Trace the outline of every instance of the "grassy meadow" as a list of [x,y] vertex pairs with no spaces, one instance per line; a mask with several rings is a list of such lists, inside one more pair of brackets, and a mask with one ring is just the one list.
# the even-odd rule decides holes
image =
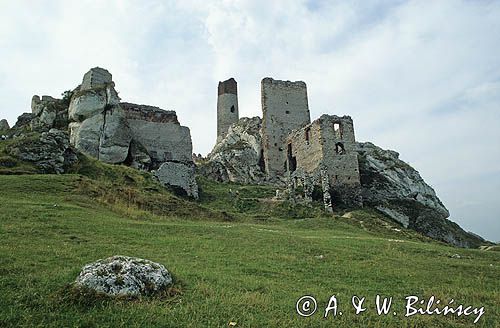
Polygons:
[[[272,200],[274,192],[270,187],[214,183],[200,177],[201,200],[194,202],[163,190],[149,176],[125,167],[114,167],[90,161],[68,175],[0,175],[0,326],[53,327],[394,327],[498,327],[500,300],[500,252],[494,251],[459,249],[436,242],[405,229],[369,209],[336,212],[333,216],[324,215],[319,204],[308,207],[295,207]],[[136,256],[164,264],[175,277],[174,292],[169,297],[128,300],[94,299],[69,293],[70,285],[84,264],[114,255]],[[412,294],[427,300],[432,294],[447,304],[452,297],[456,304],[484,306],[485,312],[476,324],[472,324],[476,316],[416,315],[406,318],[404,314],[405,298]],[[314,295],[318,305],[317,313],[309,317],[300,317],[296,312],[296,302],[302,295]],[[374,302],[376,294],[394,298],[390,315],[377,315]],[[336,295],[342,315],[322,317],[331,295]],[[350,301],[353,295],[366,298],[364,312],[356,316]]]

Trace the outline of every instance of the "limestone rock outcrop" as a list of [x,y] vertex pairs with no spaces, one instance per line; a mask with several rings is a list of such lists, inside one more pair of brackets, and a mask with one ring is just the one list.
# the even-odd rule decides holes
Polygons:
[[364,204],[374,207],[401,224],[405,227],[416,230],[429,237],[462,247],[473,247],[481,244],[482,239],[464,231],[454,222],[447,220],[449,213],[437,196],[433,188],[426,184],[418,172],[408,164],[399,159],[399,154],[394,151],[381,149],[370,142],[358,143],[359,160],[362,194]]
[[258,116],[251,118],[241,118],[238,123],[234,124],[229,128],[227,133],[216,145],[212,151],[207,157],[206,163],[200,166],[199,170],[202,175],[209,177],[217,181],[260,184],[265,182],[266,178],[264,171],[262,160],[261,135],[260,133],[261,125],[261,120]]
[[190,165],[186,163],[169,161],[162,164],[159,169],[154,173],[159,182],[165,186],[169,186],[179,188],[184,191],[187,195],[196,199],[200,198],[199,197],[198,192],[198,186],[195,177],[195,169],[194,164]]
[[77,161],[77,155],[71,148],[69,144],[69,138],[67,132],[55,129],[52,129],[47,132],[43,132],[39,137],[34,140],[23,141],[24,136],[18,137],[18,142],[12,147],[8,148],[8,154],[21,160],[33,163],[41,173],[55,173],[59,174],[63,173]]
[[8,121],[6,119],[2,119],[1,121],[0,119],[0,131],[5,131],[10,129],[10,127]]
[[119,296],[136,297],[144,295],[152,295],[162,292],[172,284],[172,277],[168,270],[161,264],[147,260],[138,258],[123,256],[114,256],[104,259],[102,259],[84,266],[75,282],[76,287],[84,287],[109,296]]
[[150,169],[156,169],[163,163],[167,161],[173,161],[187,163],[192,163],[192,142],[189,128],[180,125],[175,111],[164,110],[154,106],[142,105],[123,102],[119,105],[123,109],[134,140],[137,144],[142,146],[142,150],[145,150],[150,158]]
[[120,100],[116,91],[109,72],[101,68],[96,67],[92,69],[85,75],[82,83],[75,91],[71,99],[68,111],[69,119],[72,121],[69,126],[71,137],[71,144],[81,152],[107,163],[121,163],[125,161],[128,155],[130,143],[132,139],[132,135],[126,119],[125,113],[119,104]]
[[53,128],[62,129],[66,129],[68,122],[68,101],[65,99],[57,99],[50,96],[43,96],[40,98],[37,94],[32,97],[31,107],[33,116],[31,120],[30,125],[32,131],[45,132]]

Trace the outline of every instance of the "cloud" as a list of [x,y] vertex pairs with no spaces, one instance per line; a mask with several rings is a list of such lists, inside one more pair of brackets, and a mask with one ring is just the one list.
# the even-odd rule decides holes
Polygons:
[[12,125],[20,112],[29,111],[31,94],[58,94],[77,85],[86,71],[93,66],[107,67],[112,73],[121,97],[127,101],[157,105],[163,108],[176,110],[181,123],[190,127],[196,152],[207,153],[215,143],[217,81],[235,77],[239,86],[240,114],[246,116],[260,115],[260,80],[266,76],[282,79],[307,81],[312,119],[323,113],[351,115],[354,119],[357,137],[400,152],[401,158],[411,163],[436,190],[459,223],[492,239],[500,240],[500,205],[493,199],[500,180],[498,165],[500,158],[500,108],[500,34],[500,2],[490,1],[274,1],[252,0],[218,1],[89,1],[55,1],[42,3],[27,1],[1,2],[0,41],[0,95],[3,101],[0,116],[7,117]]

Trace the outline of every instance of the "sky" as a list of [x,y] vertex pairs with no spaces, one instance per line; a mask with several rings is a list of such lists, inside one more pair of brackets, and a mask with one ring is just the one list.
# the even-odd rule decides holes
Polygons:
[[371,141],[380,147],[398,151],[401,158],[418,170],[427,183],[433,187],[451,214],[450,219],[489,240],[500,241],[500,1],[445,0],[433,1],[345,1],[322,0],[144,1],[108,0],[48,1],[0,0],[0,118],[6,118],[12,126],[21,113],[30,111],[30,101],[33,94],[59,96],[63,91],[75,88],[92,66],[104,67],[110,71],[123,101],[153,105],[176,111],[181,124],[190,127],[195,153],[207,154],[215,144],[217,82],[233,77],[238,81],[240,116],[261,116],[260,82],[263,77],[306,82],[312,120],[324,113],[351,116],[354,121],[357,141]]

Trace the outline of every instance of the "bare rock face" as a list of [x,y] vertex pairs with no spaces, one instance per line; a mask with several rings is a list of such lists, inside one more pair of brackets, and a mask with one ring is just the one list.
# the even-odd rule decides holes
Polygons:
[[15,136],[25,131],[31,131],[31,127],[30,126],[31,122],[35,116],[34,114],[30,113],[23,113],[18,117],[16,122],[14,126],[12,128]]
[[122,256],[115,256],[108,258],[99,260],[93,263],[85,265],[74,283],[77,286],[89,288],[97,292],[104,293],[110,296],[128,296],[135,297],[145,295],[151,295],[162,291],[172,284],[172,279],[171,275],[163,265],[147,260],[138,258]]
[[32,98],[31,107],[33,116],[31,120],[30,125],[32,131],[45,132],[52,128],[63,129],[68,125],[68,104],[65,99],[58,99],[48,96],[42,96],[42,98],[35,94]]
[[262,158],[261,137],[260,131],[261,127],[261,120],[258,116],[251,118],[241,118],[237,123],[232,125],[225,136],[215,146],[211,153],[208,155],[207,160],[199,169],[200,173],[217,181],[228,182],[226,181],[251,184],[257,184],[265,182],[266,177],[263,168]]
[[196,199],[199,197],[198,190],[198,186],[195,177],[195,169],[193,163],[189,163],[173,162],[169,161],[162,164],[158,170],[155,173],[156,178],[165,186],[170,186],[176,188],[181,188],[187,195]]
[[85,75],[81,86],[75,92],[70,101],[68,112],[69,118],[72,122],[69,125],[71,144],[81,152],[107,163],[121,163],[125,161],[129,153],[129,148],[132,136],[125,114],[119,103],[120,99],[111,80],[111,74],[105,70],[100,68],[93,68]]
[[418,172],[406,163],[400,160],[397,152],[389,150],[384,150],[367,141],[366,143],[358,143],[358,147],[362,195],[365,205],[373,206],[393,219],[399,222],[405,227],[413,229],[429,237],[461,247],[475,247],[483,243],[482,239],[466,232],[455,223],[448,220],[449,213],[437,196],[435,192],[422,178]]
[[0,131],[5,131],[10,129],[10,127],[7,120],[6,119],[2,119],[1,121],[0,119]]

